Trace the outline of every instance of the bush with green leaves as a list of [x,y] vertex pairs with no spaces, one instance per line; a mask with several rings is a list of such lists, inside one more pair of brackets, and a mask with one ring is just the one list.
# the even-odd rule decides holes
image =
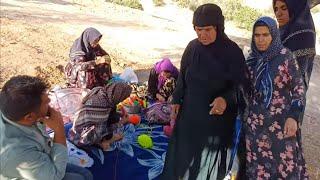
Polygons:
[[320,5],[317,6],[311,9],[311,12],[315,14],[318,13],[320,13]]
[[153,0],[154,5],[157,6],[164,6],[165,4],[163,0]]
[[212,3],[216,4],[220,6],[222,10],[226,20],[235,22],[239,27],[244,28],[248,30],[252,30],[252,26],[256,19],[263,15],[262,14],[262,13],[252,8],[245,6],[241,5],[242,0],[175,0],[180,6],[188,8],[194,11],[196,8],[202,4],[208,3]]
[[119,5],[126,6],[131,8],[138,9],[142,10],[142,6],[139,0],[105,0],[108,2],[114,3]]
[[[143,8],[140,2],[140,0],[105,0],[108,2],[114,3],[119,5],[126,6],[131,8],[143,10]],[[156,6],[164,6],[165,4],[163,0],[153,0],[153,4]]]
[[188,8],[193,9],[191,8],[190,8],[190,4],[194,2],[193,0],[172,0],[176,2],[177,2],[179,6],[186,8]]
[[230,14],[226,15],[227,19],[231,19],[231,20],[236,22],[236,24],[240,27],[248,30],[252,30],[252,27],[254,23],[262,14],[261,14],[257,11],[256,10],[246,6],[247,7],[242,7]]

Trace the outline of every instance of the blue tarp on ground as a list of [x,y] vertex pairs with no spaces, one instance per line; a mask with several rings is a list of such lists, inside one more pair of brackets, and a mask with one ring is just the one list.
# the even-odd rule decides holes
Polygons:
[[[100,151],[96,148],[92,148],[92,152],[88,152],[90,157],[94,158],[94,165],[89,168],[93,174],[95,180],[153,180],[153,179],[157,180],[163,169],[166,151],[168,146],[168,138],[163,132],[163,126],[149,126],[144,123],[136,126],[129,124],[119,130],[124,133],[124,138],[120,141],[113,144],[109,152],[104,152]],[[137,142],[137,137],[141,134],[149,134],[153,140],[153,147],[150,149],[143,149]],[[67,124],[66,131],[72,126]]]

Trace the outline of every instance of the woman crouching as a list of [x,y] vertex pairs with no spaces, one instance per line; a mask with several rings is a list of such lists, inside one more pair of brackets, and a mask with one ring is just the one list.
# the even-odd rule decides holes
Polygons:
[[80,147],[85,147],[89,146],[94,145],[106,150],[110,147],[110,144],[121,139],[123,134],[113,132],[119,127],[120,127],[128,121],[127,117],[116,112],[116,105],[124,100],[129,97],[132,90],[130,86],[124,83],[113,83],[107,85],[103,87],[97,87],[91,90],[85,98],[83,99],[81,108],[79,110],[73,123],[73,126],[69,134],[70,140],[76,145]]

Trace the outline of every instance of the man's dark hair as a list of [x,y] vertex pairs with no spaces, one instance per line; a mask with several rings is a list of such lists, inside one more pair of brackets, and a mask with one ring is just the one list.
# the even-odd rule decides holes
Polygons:
[[23,117],[29,113],[34,112],[38,112],[41,104],[41,96],[46,90],[49,86],[43,80],[37,77],[33,77],[24,75],[19,75],[21,76],[16,76],[11,78],[10,80],[6,82],[2,89],[0,93],[0,109],[4,116],[13,121],[19,121]]

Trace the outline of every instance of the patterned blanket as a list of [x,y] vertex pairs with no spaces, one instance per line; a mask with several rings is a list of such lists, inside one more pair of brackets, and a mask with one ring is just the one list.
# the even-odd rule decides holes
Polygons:
[[[114,180],[158,180],[163,168],[166,152],[168,145],[168,139],[163,132],[163,126],[148,126],[143,119],[143,123],[137,126],[131,124],[127,125],[120,129],[124,134],[124,138],[120,141],[113,144],[111,149],[107,152],[103,152],[97,148],[92,147],[91,151],[88,151],[89,156],[94,159],[94,164],[89,168],[93,174],[95,180],[103,180],[107,179]],[[137,137],[141,134],[146,134],[150,135],[153,141],[153,147],[150,149],[145,149],[140,146],[137,141]],[[66,133],[70,126],[70,125],[66,125]]]

